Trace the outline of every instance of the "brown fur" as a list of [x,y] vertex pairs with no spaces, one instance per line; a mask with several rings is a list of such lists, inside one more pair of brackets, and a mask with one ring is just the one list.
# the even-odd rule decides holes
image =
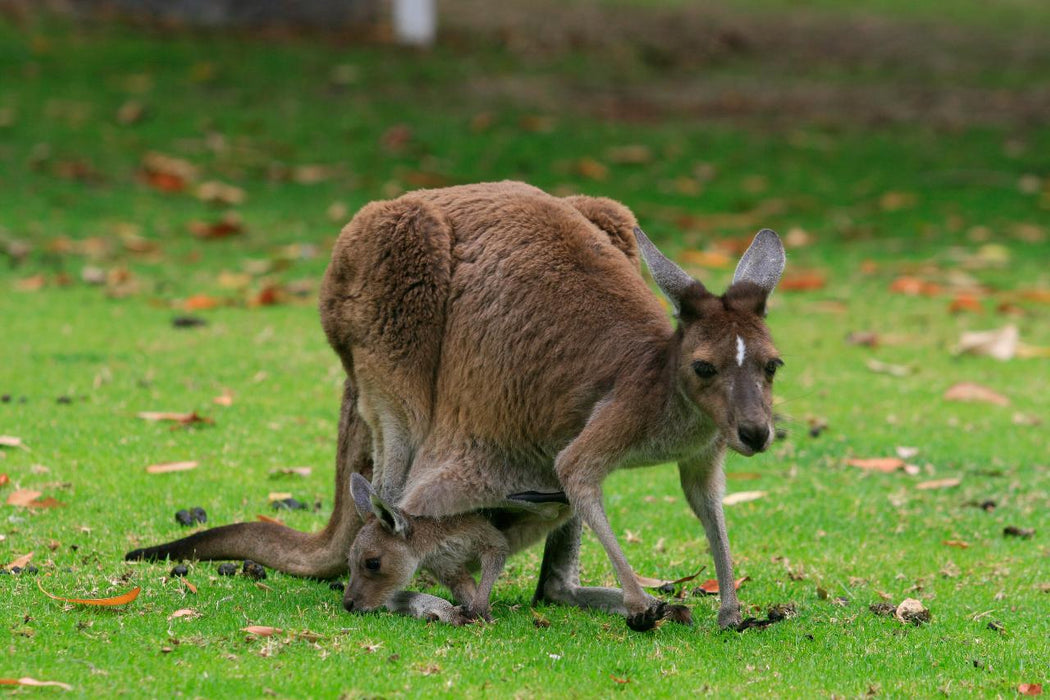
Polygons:
[[[551,535],[537,596],[624,611],[635,628],[651,627],[658,606],[638,585],[602,510],[601,483],[611,470],[677,459],[688,500],[704,523],[724,592],[719,621],[726,626],[740,620],[720,503],[721,461],[727,445],[747,455],[766,448],[770,432],[769,379],[762,370],[776,355],[761,315],[775,279],[761,255],[746,256],[738,271],[756,269],[774,281],[759,288],[745,279],[720,298],[710,294],[650,247],[642,250],[655,276],[680,310],[680,328],[674,329],[640,274],[634,216],[618,202],[585,197],[557,198],[522,183],[502,182],[417,192],[364,207],[342,231],[321,288],[321,324],[348,373],[341,431],[370,432],[375,485],[381,496],[413,516],[441,518],[499,506],[515,491],[564,491],[580,517],[595,531],[621,579],[623,594],[577,597],[574,568],[578,535]],[[337,489],[346,490],[350,472],[365,468],[359,444],[352,470],[341,453]],[[701,358],[718,367],[712,379],[698,379],[694,363]],[[152,556],[195,551],[175,543],[147,550]],[[734,363],[736,335],[747,340],[747,363]],[[345,498],[332,521],[347,522]],[[745,429],[767,432],[745,445]],[[274,552],[291,556],[279,543]]]

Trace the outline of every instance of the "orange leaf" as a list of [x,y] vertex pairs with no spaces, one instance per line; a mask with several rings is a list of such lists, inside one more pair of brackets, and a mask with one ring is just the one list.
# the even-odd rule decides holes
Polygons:
[[136,417],[149,421],[170,421],[177,422],[182,425],[189,425],[199,423],[214,424],[212,419],[199,415],[196,411],[187,413],[161,412],[139,412]]
[[890,286],[890,291],[911,296],[934,296],[941,293],[942,289],[937,284],[914,277],[906,276],[902,276],[895,279]]
[[930,490],[952,488],[959,485],[962,482],[960,478],[955,477],[922,482],[916,485],[915,488],[921,490]]
[[681,253],[679,257],[683,261],[690,264],[708,268],[721,269],[726,269],[730,267],[732,262],[729,256],[724,253],[717,251],[709,251],[687,250]]
[[811,291],[821,289],[826,286],[826,276],[822,273],[814,271],[805,271],[787,275],[782,278],[777,288],[783,291]]
[[957,294],[949,306],[949,313],[971,312],[978,313],[983,312],[983,307],[979,299],[971,294],[961,293]]
[[26,505],[31,508],[48,508],[65,507],[66,504],[58,501],[50,496],[43,499],[35,499]]
[[867,459],[851,458],[846,461],[847,465],[867,470],[883,472],[887,473],[896,471],[905,467],[905,463],[902,459],[896,458],[875,458]]
[[197,594],[198,590],[196,585],[190,582],[184,578],[179,578],[182,584],[193,594]]
[[20,489],[11,493],[8,497],[6,503],[10,505],[26,507],[30,505],[34,500],[42,495],[42,492],[25,489]]
[[123,594],[113,597],[97,599],[90,599],[68,598],[58,596],[44,590],[38,578],[37,583],[39,589],[50,598],[64,602],[78,604],[93,606],[109,607],[127,604],[135,600],[139,595],[141,588],[137,587]]
[[161,464],[151,465],[146,468],[147,473],[156,474],[190,470],[198,467],[198,462],[194,461],[185,461],[183,462],[165,463]]
[[1026,300],[1049,304],[1050,304],[1050,289],[1029,289],[1021,292],[1021,296]]
[[[719,591],[719,586],[716,579],[711,579],[701,583],[697,590],[709,595],[716,595]],[[745,576],[734,581],[734,590],[739,590],[739,589],[744,581],[749,580],[749,577]]]
[[954,547],[958,548],[963,549],[969,548],[969,543],[959,540],[945,540],[942,544],[946,546]]
[[5,435],[0,435],[0,447],[15,447],[25,450],[29,450],[24,444],[21,438]]
[[1023,683],[1018,685],[1018,693],[1022,695],[1035,696],[1042,694],[1042,684],[1031,684]]
[[222,304],[221,300],[202,294],[198,294],[187,298],[182,304],[182,308],[186,311],[191,311],[206,310],[218,307]]
[[13,685],[20,686],[43,687],[48,686],[59,687],[65,690],[73,690],[72,686],[65,683],[54,681],[41,681],[28,677],[23,677],[18,679],[0,678],[0,685]]
[[149,186],[159,191],[167,193],[173,193],[180,192],[186,189],[187,184],[185,179],[176,174],[161,172],[142,171],[140,174],[141,179]]
[[15,567],[24,568],[32,559],[34,555],[34,552],[30,552],[26,554],[18,557],[6,566],[7,569],[11,569]]
[[168,616],[167,620],[177,619],[184,617],[195,617],[199,615],[196,610],[190,609],[180,609],[175,611],[170,615]]
[[0,487],[5,486],[9,483],[10,480],[8,475],[5,473],[0,473]]
[[944,394],[944,400],[967,402],[982,402],[1005,406],[1010,405],[1010,400],[1004,396],[987,387],[974,383],[964,382],[953,385]]
[[618,684],[626,684],[630,683],[630,679],[625,677],[623,678],[615,676],[610,674],[611,679]]
[[225,238],[239,234],[243,232],[244,228],[238,216],[233,214],[229,214],[217,221],[211,222],[192,221],[189,225],[189,229],[194,236],[203,240],[215,240]]
[[281,629],[269,626],[259,626],[253,625],[242,629],[242,630],[251,634],[262,637],[269,637],[282,632]]
[[257,521],[272,523],[280,525],[286,525],[282,520],[265,515],[261,514],[257,514]]

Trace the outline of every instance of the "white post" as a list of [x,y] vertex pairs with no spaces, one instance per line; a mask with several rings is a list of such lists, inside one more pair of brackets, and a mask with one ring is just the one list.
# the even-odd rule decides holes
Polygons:
[[433,44],[436,36],[436,15],[435,0],[393,0],[393,24],[396,37],[399,43],[417,46],[429,46]]

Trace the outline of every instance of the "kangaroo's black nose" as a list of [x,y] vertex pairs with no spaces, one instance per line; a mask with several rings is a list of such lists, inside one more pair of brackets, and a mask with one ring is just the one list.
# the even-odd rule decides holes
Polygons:
[[349,612],[353,612],[355,605],[353,600],[349,598],[344,598],[343,604],[345,609]]
[[767,425],[751,424],[743,424],[738,429],[738,435],[741,442],[756,452],[762,451],[765,447],[769,437],[769,429]]

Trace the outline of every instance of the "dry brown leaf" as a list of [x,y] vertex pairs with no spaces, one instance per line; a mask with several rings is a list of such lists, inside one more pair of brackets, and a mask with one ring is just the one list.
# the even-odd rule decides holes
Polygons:
[[949,306],[949,312],[954,314],[964,312],[983,313],[983,306],[977,296],[971,293],[958,293],[953,299]]
[[229,212],[214,222],[191,221],[188,225],[190,231],[196,238],[204,240],[216,240],[226,238],[243,233],[244,227],[239,215],[234,212]]
[[[719,591],[719,587],[717,579],[709,579],[701,584],[696,590],[698,590],[707,595],[716,595]],[[738,590],[745,581],[749,580],[749,577],[745,576],[734,581],[734,590]]]
[[270,476],[279,476],[294,475],[304,477],[309,477],[312,473],[312,467],[284,467],[286,468],[281,468],[270,470]]
[[42,681],[29,677],[17,678],[19,679],[0,678],[0,685],[36,687],[58,687],[68,691],[73,690],[73,686],[65,683],[54,681]]
[[38,578],[37,581],[38,587],[47,597],[64,602],[92,606],[109,607],[127,604],[135,600],[141,591],[141,587],[136,587],[126,593],[113,597],[94,599],[68,598],[55,595],[44,590]]
[[258,513],[256,517],[258,521],[272,523],[280,525],[285,525],[284,521],[273,517]]
[[606,150],[606,158],[612,163],[621,164],[638,165],[650,162],[653,158],[652,150],[648,146],[641,144],[631,144],[613,147]]
[[228,389],[224,389],[222,394],[213,398],[213,403],[223,406],[228,407],[233,405],[233,394]]
[[182,425],[186,426],[198,423],[213,424],[214,422],[212,419],[199,415],[196,411],[187,413],[161,412],[139,412],[136,417],[149,421],[167,421],[176,422]]
[[1029,696],[1037,696],[1042,694],[1042,684],[1036,683],[1034,684],[1022,683],[1018,685],[1017,690],[1019,694]]
[[43,509],[61,507],[65,507],[65,503],[58,501],[52,497],[49,496],[42,499],[35,499],[26,505],[30,508],[38,508]]
[[197,586],[186,579],[181,577],[178,579],[184,587],[192,594],[197,594],[198,591]]
[[685,250],[681,253],[679,257],[682,261],[689,264],[707,268],[718,269],[727,269],[731,267],[732,263],[732,259],[725,253],[718,251]]
[[903,459],[895,458],[851,458],[846,461],[847,465],[870,471],[876,471],[888,473],[904,469],[905,463]]
[[270,502],[286,500],[292,498],[293,494],[290,492],[270,492],[268,495],[268,499]]
[[959,485],[961,482],[961,478],[955,477],[947,478],[927,481],[916,484],[915,488],[919,490],[934,490],[952,488]]
[[28,451],[28,448],[24,444],[21,438],[13,436],[4,435],[0,435],[0,447],[11,447],[23,449]]
[[7,486],[10,481],[8,474],[4,473],[0,473],[0,487]]
[[959,540],[946,540],[941,543],[946,546],[958,548],[962,549],[966,549],[970,547],[969,543]]
[[198,612],[192,609],[180,609],[173,612],[167,619],[170,620],[186,617],[195,617],[200,616]]
[[243,204],[245,197],[244,190],[238,187],[217,181],[207,181],[199,185],[196,194],[199,199],[205,202],[213,204],[236,205]]
[[784,291],[812,291],[822,289],[827,285],[827,279],[824,273],[817,271],[801,271],[788,274],[783,277],[778,285],[778,289]]
[[178,305],[185,311],[192,311],[207,310],[219,307],[225,303],[221,300],[204,294],[198,294],[189,297]]
[[988,331],[963,332],[955,349],[956,353],[989,356],[1002,361],[1010,360],[1016,355],[1019,347],[1019,331],[1016,325],[1008,324],[1002,328]]
[[953,385],[945,392],[944,399],[950,401],[973,402],[983,402],[1003,406],[1010,405],[1010,399],[987,387],[974,383],[964,382]]
[[723,505],[726,506],[742,503],[759,499],[765,496],[768,493],[764,491],[743,491],[727,494],[723,499]]
[[631,682],[629,678],[625,677],[620,677],[610,674],[610,678],[617,684],[627,684]]
[[729,480],[755,480],[760,479],[763,475],[757,472],[726,472],[725,476]]
[[866,367],[873,372],[882,374],[886,374],[897,377],[903,377],[907,376],[913,372],[913,368],[911,366],[886,363],[869,357],[865,362]]
[[878,347],[880,339],[879,334],[873,331],[855,331],[850,333],[845,337],[848,344],[874,348]]
[[932,282],[909,276],[902,276],[895,279],[890,286],[890,291],[911,296],[936,296],[942,292],[942,288],[938,285]]
[[675,585],[693,580],[707,567],[703,566],[693,574],[675,580],[659,579],[635,574],[635,578],[641,586],[648,588],[660,588],[666,585]]
[[605,180],[608,176],[608,167],[595,159],[590,157],[583,157],[574,162],[573,167],[574,172],[585,178],[598,181]]
[[252,625],[241,629],[241,630],[260,637],[268,637],[282,633],[282,629],[269,626],[264,626]]
[[26,489],[20,489],[11,493],[6,500],[7,505],[27,507],[36,499],[42,495],[42,492]]
[[146,467],[146,472],[152,474],[156,474],[191,470],[196,468],[200,464],[196,461],[184,461],[182,462],[177,462],[157,464]]
[[24,568],[32,559],[34,555],[33,551],[18,557],[8,564],[5,568],[12,569],[15,567]]
[[15,283],[15,290],[25,292],[34,292],[38,291],[46,286],[46,277],[41,273],[17,280]]

